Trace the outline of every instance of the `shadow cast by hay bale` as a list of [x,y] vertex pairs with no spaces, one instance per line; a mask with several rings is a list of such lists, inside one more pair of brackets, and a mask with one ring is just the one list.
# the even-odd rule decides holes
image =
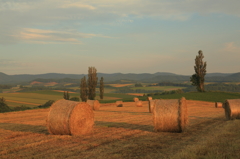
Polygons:
[[25,124],[11,123],[0,123],[0,129],[2,129],[14,131],[29,132],[44,134],[47,134],[45,135],[49,134],[49,133],[46,127],[45,126],[37,125],[29,125]]
[[147,125],[131,124],[123,122],[117,123],[119,122],[111,122],[99,121],[95,121],[95,125],[98,126],[104,126],[109,127],[122,128],[135,130],[139,130],[153,132],[153,126],[151,125]]

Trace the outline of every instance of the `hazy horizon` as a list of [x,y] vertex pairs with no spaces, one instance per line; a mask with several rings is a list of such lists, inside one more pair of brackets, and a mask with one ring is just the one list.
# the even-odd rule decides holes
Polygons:
[[151,0],[147,1],[139,0],[117,0],[113,1],[107,0],[37,0],[33,1],[29,0],[9,0],[0,2],[0,50],[1,54],[0,61],[0,71],[9,75],[20,74],[42,74],[54,72],[54,73],[75,74],[87,74],[88,67],[92,66],[96,67],[98,72],[111,73],[146,73],[167,72],[184,75],[190,75],[194,74],[194,61],[199,50],[202,50],[205,57],[203,60],[207,62],[207,73],[232,73],[239,72],[240,64],[240,11],[238,6],[240,6],[240,1],[236,0],[203,0],[199,1],[195,0],[174,0],[170,1],[164,0]]
[[[107,73],[101,72],[97,72],[97,74],[101,74],[99,73],[106,74],[119,74],[117,73],[124,74],[146,74],[144,73],[148,74],[163,73],[172,73],[178,75],[190,76],[195,73],[194,71],[192,74],[179,74],[171,72],[157,72],[151,73],[147,72],[137,73],[131,72],[127,73],[117,72]],[[79,75],[83,74],[87,75],[89,73],[67,73],[51,72],[44,73],[30,74],[26,73],[20,74],[9,74],[2,72],[0,72],[8,75],[33,75],[48,74],[68,74]],[[213,74],[217,73],[222,74],[231,74],[240,73],[240,72],[233,72],[229,73],[221,72],[214,72],[208,73],[207,71],[206,75],[209,74]]]

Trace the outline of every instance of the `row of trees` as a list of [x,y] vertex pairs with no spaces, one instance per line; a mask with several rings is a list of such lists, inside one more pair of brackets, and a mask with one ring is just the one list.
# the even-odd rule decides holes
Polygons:
[[[87,80],[85,76],[81,79],[80,86],[80,96],[81,100],[86,102],[88,100],[86,99],[94,100],[96,96],[96,89],[98,81],[97,73],[97,69],[94,67],[89,67],[88,70],[88,78]],[[100,82],[99,90],[100,94],[100,99],[103,99],[104,95],[104,86],[103,77],[101,77]]]

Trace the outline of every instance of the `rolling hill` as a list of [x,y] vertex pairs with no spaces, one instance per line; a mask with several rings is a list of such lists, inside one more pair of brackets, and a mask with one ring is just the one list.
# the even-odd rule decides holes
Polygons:
[[[191,75],[178,75],[173,73],[163,72],[159,72],[151,74],[149,73],[144,73],[138,74],[130,73],[126,74],[120,73],[111,73],[113,74],[99,73],[97,74],[99,78],[103,77],[105,82],[111,82],[122,81],[122,83],[133,82],[160,82],[164,81],[179,82],[189,81]],[[79,81],[83,77],[88,75],[85,74],[65,74],[55,73],[39,74],[33,75],[29,74],[9,75],[0,72],[0,84],[19,84],[34,81],[38,81],[59,82],[71,82],[75,83]],[[232,74],[226,73],[208,73],[205,78],[206,82],[240,82],[240,72],[238,73],[230,73]]]

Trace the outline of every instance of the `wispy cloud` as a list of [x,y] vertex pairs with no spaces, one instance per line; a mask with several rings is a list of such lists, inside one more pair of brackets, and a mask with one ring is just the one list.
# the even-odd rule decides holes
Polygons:
[[34,65],[30,63],[28,63],[20,62],[16,60],[6,59],[0,59],[0,66],[5,69],[6,68],[12,67],[17,68],[28,67]]
[[[0,2],[0,34],[2,35],[0,38],[0,43],[4,43],[5,39],[10,39],[6,41],[9,43],[17,40],[13,34],[20,31],[17,39],[31,39],[32,41],[36,41],[36,39],[60,42],[63,41],[81,43],[79,39],[83,36],[88,36],[95,37],[90,35],[84,35],[81,33],[77,33],[77,37],[73,36],[65,37],[65,33],[51,33],[38,33],[27,31],[22,31],[25,28],[45,28],[52,30],[60,27],[58,26],[66,25],[71,29],[79,30],[79,24],[87,23],[91,22],[91,25],[109,24],[118,23],[126,23],[133,22],[135,19],[144,17],[151,18],[157,18],[165,20],[184,21],[188,20],[195,14],[206,14],[217,13],[234,15],[240,17],[240,11],[237,6],[240,6],[240,1],[238,0],[175,0],[170,1],[168,0],[105,0],[42,0],[23,0],[19,1],[13,0],[8,0],[6,1]],[[103,34],[101,31],[97,34]],[[67,33],[69,36],[71,33]]]
[[82,2],[74,2],[72,3],[66,3],[60,6],[60,8],[74,8],[87,9],[92,10],[97,9],[91,5],[80,3]]
[[93,34],[81,33],[75,30],[63,31],[48,30],[38,29],[29,28],[25,28],[18,33],[20,34],[15,35],[11,35],[14,37],[20,40],[21,41],[31,43],[35,43],[48,44],[65,42],[75,44],[82,44],[81,40],[79,39],[97,37],[110,38],[110,37],[99,34]]
[[223,51],[228,52],[234,53],[238,53],[240,57],[240,47],[235,44],[235,42],[230,42],[225,44],[224,43],[224,47]]

